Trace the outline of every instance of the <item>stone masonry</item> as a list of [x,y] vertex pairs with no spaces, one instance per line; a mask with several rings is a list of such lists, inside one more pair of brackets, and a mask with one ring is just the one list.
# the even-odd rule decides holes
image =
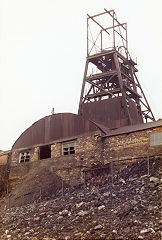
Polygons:
[[162,132],[162,127],[155,127],[157,128],[148,129],[140,131],[133,132],[104,138],[104,150],[103,154],[104,158],[104,164],[105,164],[112,161],[133,159],[147,157],[147,155],[152,156],[158,155],[162,155],[162,146],[158,146],[150,147],[150,135],[154,133]]

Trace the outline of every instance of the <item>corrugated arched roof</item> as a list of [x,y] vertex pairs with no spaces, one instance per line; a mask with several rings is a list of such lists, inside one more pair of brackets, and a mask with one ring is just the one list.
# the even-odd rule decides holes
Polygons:
[[78,115],[70,113],[58,113],[60,114],[55,114],[48,116],[45,117],[34,123],[33,125],[23,132],[13,145],[12,149],[16,149],[28,147],[39,144],[47,144],[53,141],[60,139],[64,139],[79,135],[85,133],[91,132],[97,130],[98,128],[96,125],[88,120],[86,120],[82,117]]

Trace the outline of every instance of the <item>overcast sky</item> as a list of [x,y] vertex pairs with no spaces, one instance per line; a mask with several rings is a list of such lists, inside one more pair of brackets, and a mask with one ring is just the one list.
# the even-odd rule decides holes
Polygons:
[[68,112],[77,113],[86,57],[86,23],[87,13],[91,15],[102,12],[105,8],[108,10],[114,9],[120,21],[128,23],[128,31],[129,51],[137,57],[138,69],[139,70],[138,77],[156,119],[162,118],[162,78],[161,74],[162,64],[162,29],[161,25],[162,21],[162,0],[99,0],[35,0],[0,0],[0,108],[1,112],[0,123],[0,149],[5,150],[10,149],[16,140],[25,129],[41,118],[51,114],[52,107],[54,107],[56,113],[63,112]]

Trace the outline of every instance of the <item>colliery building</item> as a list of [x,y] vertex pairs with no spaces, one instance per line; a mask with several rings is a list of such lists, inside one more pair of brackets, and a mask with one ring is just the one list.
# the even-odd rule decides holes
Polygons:
[[[162,120],[155,121],[155,119],[136,74],[138,72],[135,61],[131,57],[128,51],[127,28],[127,23],[119,23],[114,10],[108,11],[105,8],[104,12],[87,18],[87,56],[78,112],[78,114],[66,113],[53,114],[45,117],[36,122],[23,133],[17,140],[9,152],[0,152],[0,163],[8,169],[8,175],[2,176],[2,181],[6,178],[8,179],[9,189],[33,169],[43,165],[48,166],[50,170],[72,185],[76,185],[85,182],[85,172],[91,169],[99,169],[108,168],[113,163],[113,168],[119,168],[122,166],[144,158],[148,159],[152,157],[162,158]],[[104,25],[100,23],[100,19],[106,16],[110,21],[106,20]],[[89,36],[89,31],[94,32],[98,31],[97,35],[91,39],[91,33]]]

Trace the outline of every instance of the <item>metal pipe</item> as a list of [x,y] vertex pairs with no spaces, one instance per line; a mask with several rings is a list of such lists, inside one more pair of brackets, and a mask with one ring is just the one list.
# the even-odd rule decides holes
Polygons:
[[147,149],[147,164],[148,172],[148,176],[150,176],[150,166],[149,153],[149,149]]

